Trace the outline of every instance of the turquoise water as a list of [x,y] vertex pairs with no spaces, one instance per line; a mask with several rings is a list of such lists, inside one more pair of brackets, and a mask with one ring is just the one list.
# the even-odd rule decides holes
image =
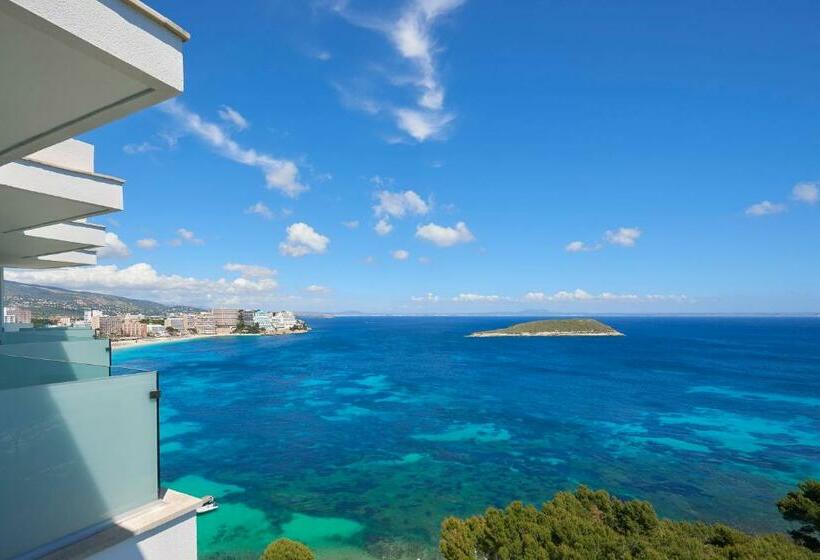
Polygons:
[[502,326],[523,319],[483,318],[342,318],[311,321],[312,333],[287,337],[230,337],[116,351],[115,363],[161,370],[161,465],[163,482],[180,491],[217,496],[221,509],[198,519],[201,558],[254,558],[268,541],[284,535],[310,544],[322,559],[435,559],[439,524],[446,515],[467,515],[517,499],[538,503],[582,483],[624,496],[651,500],[662,515],[680,519],[720,520],[748,530],[783,530],[774,502],[800,479],[820,476],[820,319],[610,318],[607,322],[628,336],[607,338],[464,338],[471,331]]

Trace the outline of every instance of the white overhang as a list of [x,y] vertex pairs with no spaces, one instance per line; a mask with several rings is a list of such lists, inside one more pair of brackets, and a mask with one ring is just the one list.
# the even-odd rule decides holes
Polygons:
[[30,268],[48,268],[96,264],[96,253],[92,250],[105,245],[106,238],[105,227],[84,221],[87,217],[122,209],[122,180],[94,173],[94,146],[75,140],[68,140],[37,152],[26,158],[0,167],[0,266]]
[[123,181],[109,176],[62,168],[32,160],[22,160],[0,166],[0,234],[84,218],[106,213],[123,210]]
[[95,253],[91,251],[72,251],[70,252],[20,259],[14,262],[3,265],[10,268],[43,269],[83,266],[91,266],[97,264],[97,258]]
[[182,44],[189,38],[186,32],[138,0],[0,0],[0,149],[0,166],[134,112],[176,96],[183,90],[183,65]]

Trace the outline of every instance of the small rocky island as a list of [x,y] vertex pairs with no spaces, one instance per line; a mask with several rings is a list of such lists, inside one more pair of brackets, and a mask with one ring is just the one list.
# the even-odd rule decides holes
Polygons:
[[544,320],[527,322],[516,324],[500,329],[474,332],[468,337],[533,336],[624,336],[620,332],[605,324],[593,319],[558,319],[554,320]]

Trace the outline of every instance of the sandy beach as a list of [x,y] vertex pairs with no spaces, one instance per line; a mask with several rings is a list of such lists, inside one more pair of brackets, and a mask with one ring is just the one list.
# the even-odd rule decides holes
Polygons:
[[296,331],[281,333],[265,333],[251,334],[247,333],[203,335],[193,335],[178,337],[156,337],[135,339],[115,340],[111,341],[112,350],[116,350],[141,346],[176,343],[180,343],[203,339],[225,337],[242,337],[249,336],[253,337],[260,336],[283,336],[307,333],[310,329],[303,331]]

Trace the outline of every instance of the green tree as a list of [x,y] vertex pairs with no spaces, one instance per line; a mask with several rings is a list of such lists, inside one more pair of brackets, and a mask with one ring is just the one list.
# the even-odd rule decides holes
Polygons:
[[301,543],[283,538],[272,542],[268,546],[258,560],[315,560],[315,557],[308,547]]
[[795,541],[815,552],[820,552],[820,480],[806,480],[798,485],[798,491],[789,493],[776,504],[785,520],[798,522],[802,524],[800,528],[793,530],[791,534]]
[[440,550],[445,560],[754,560],[765,559],[788,560],[820,560],[809,551],[794,544],[784,535],[750,535],[719,524],[679,522],[659,519],[650,503],[636,500],[622,501],[603,491],[593,491],[581,485],[574,493],[561,492],[540,508],[515,502],[503,509],[490,508],[484,514],[464,520],[452,517],[442,523]]

